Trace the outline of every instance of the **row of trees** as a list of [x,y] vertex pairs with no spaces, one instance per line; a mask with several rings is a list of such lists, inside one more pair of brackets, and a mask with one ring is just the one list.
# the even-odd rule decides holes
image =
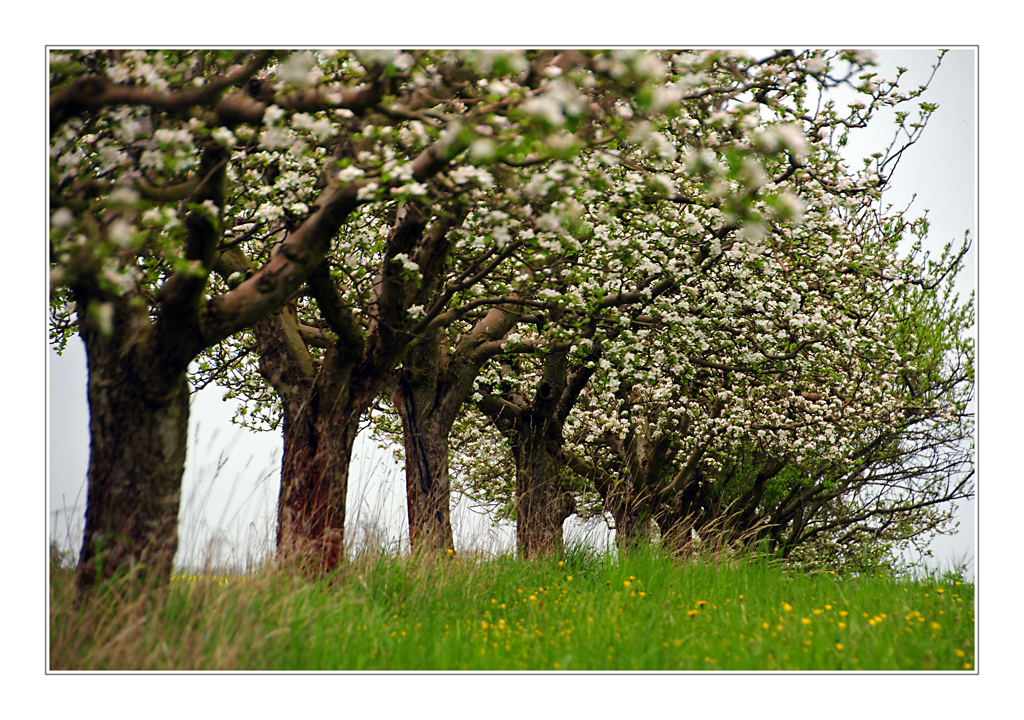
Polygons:
[[[759,532],[787,555],[807,548],[838,562],[942,528],[950,501],[970,496],[971,425],[965,409],[973,388],[972,307],[950,293],[967,244],[933,258],[897,255],[899,242],[927,226],[881,205],[881,193],[901,151],[915,141],[935,107],[920,103],[920,115],[898,114],[901,141],[854,173],[839,158],[847,136],[879,111],[917,98],[864,70],[870,58],[855,52],[778,52],[761,60],[722,52],[424,51],[371,52],[109,51],[57,53],[51,56],[51,334],[56,344],[80,333],[88,355],[91,447],[85,538],[77,572],[82,589],[131,565],[165,581],[174,555],[191,375],[195,388],[216,382],[244,401],[237,419],[250,427],[281,427],[284,441],[277,540],[279,552],[315,569],[331,570],[343,556],[346,490],[353,443],[363,421],[404,447],[410,534],[415,549],[453,548],[449,506],[453,480],[516,519],[519,551],[527,557],[560,551],[562,522],[573,513],[610,513],[624,550],[658,532],[671,543],[724,518],[737,537]],[[862,100],[838,109],[824,91],[841,84],[855,86]]]

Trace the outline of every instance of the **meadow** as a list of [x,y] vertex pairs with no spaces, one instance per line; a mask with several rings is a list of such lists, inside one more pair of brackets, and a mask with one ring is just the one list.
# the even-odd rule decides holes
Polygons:
[[241,575],[176,575],[169,586],[140,596],[124,593],[116,584],[83,600],[76,599],[72,569],[50,566],[50,670],[425,671],[972,671],[975,665],[974,585],[953,572],[895,576],[880,572],[858,575],[794,571],[757,556],[670,558],[655,547],[623,557],[582,548],[570,549],[563,559],[524,561],[508,556],[488,557],[459,554],[425,557],[366,549],[329,577],[309,578],[271,564]]

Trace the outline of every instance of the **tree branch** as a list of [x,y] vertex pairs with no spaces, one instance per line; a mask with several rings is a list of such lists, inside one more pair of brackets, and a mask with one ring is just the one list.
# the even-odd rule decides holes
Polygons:
[[50,95],[50,132],[51,136],[67,120],[86,111],[113,104],[138,105],[147,105],[156,109],[171,112],[206,103],[226,88],[246,81],[254,75],[272,55],[274,51],[261,51],[254,54],[246,64],[234,72],[214,79],[197,89],[164,92],[116,84],[103,75],[92,75],[83,77]]

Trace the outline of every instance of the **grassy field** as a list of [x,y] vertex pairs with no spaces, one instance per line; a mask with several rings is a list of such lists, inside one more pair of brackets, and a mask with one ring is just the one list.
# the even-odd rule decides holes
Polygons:
[[115,591],[76,602],[71,569],[50,568],[50,666],[52,670],[381,670],[697,671],[808,670],[841,671],[973,670],[974,664],[974,587],[951,574],[907,577],[788,573],[759,560],[677,562],[653,552],[620,560],[581,551],[568,553],[567,559],[525,562],[509,558],[484,559],[461,556],[427,559],[365,553],[328,579],[308,580],[274,567],[236,577],[178,576],[163,590],[126,601]]

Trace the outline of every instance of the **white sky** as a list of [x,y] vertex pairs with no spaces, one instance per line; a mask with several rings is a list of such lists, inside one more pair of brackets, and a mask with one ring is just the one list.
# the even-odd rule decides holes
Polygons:
[[[212,556],[214,562],[258,556],[273,528],[280,475],[281,434],[253,433],[230,424],[235,401],[223,402],[221,389],[212,387],[192,396],[189,441],[182,495],[180,561],[196,567]],[[968,229],[975,238],[974,50],[953,50],[947,55],[924,99],[939,104],[921,140],[904,155],[884,201],[903,208],[915,193],[914,210],[927,211],[932,225],[928,243],[938,251],[949,240],[959,240]],[[88,458],[88,417],[84,347],[76,336],[61,357],[49,352],[50,368],[50,536],[78,552],[83,528]],[[391,543],[407,540],[404,477],[388,454],[364,439],[357,444],[349,493],[347,538],[358,540],[364,527],[374,527]],[[462,501],[453,514],[457,548],[473,547],[494,551],[510,546],[515,531],[507,525],[496,529]],[[908,89],[926,82],[937,52],[930,49],[885,49],[878,52],[880,76],[894,78],[896,65],[909,68],[903,82]],[[939,568],[974,556],[974,501],[959,509],[960,530],[956,535],[937,538],[932,547]],[[895,125],[892,116],[878,116],[872,126],[852,139],[847,157],[865,156],[888,145]],[[576,524],[566,530],[571,534],[587,533],[590,541],[602,545],[612,539],[601,523],[583,528]],[[973,257],[959,282],[964,294],[975,287]]]

